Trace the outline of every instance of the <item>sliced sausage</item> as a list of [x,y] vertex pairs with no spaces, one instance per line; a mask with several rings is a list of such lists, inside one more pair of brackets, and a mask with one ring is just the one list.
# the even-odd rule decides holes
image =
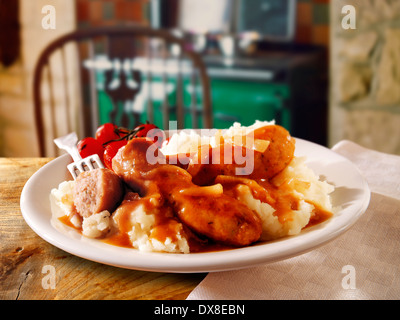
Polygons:
[[121,201],[124,194],[124,187],[121,179],[112,171],[106,168],[100,168],[93,170],[80,173],[75,182],[75,185],[73,191],[73,197],[75,206],[78,213],[85,218],[93,214],[106,210],[112,213]]

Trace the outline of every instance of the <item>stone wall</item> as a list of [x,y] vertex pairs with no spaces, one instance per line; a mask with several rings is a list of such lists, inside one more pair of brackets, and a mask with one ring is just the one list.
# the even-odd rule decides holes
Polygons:
[[[367,147],[389,153],[400,154],[400,1],[396,0],[331,0],[331,48],[330,52],[331,64],[330,68],[331,78],[329,142],[331,146],[342,139],[348,139]],[[343,29],[342,24],[343,15],[342,8],[346,5],[353,5],[356,10],[356,29]]]

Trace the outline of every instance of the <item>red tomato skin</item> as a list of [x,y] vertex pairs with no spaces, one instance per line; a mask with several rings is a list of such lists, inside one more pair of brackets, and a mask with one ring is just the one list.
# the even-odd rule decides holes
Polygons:
[[148,132],[152,129],[157,129],[158,127],[153,124],[142,124],[144,125],[140,125],[134,129],[137,129],[142,128],[137,132],[135,136],[138,137],[146,137]]
[[118,133],[118,127],[115,125],[111,123],[106,123],[102,125],[96,130],[96,134],[95,137],[100,143],[104,145],[105,143],[110,141],[113,140],[119,139],[120,137]]
[[107,168],[111,170],[112,170],[112,160],[120,148],[126,145],[128,141],[126,140],[120,140],[122,141],[118,141],[112,142],[106,145],[106,147],[104,151],[104,163]]
[[101,143],[92,137],[86,137],[78,142],[77,147],[78,151],[82,158],[85,158],[91,155],[98,154],[101,160],[103,161],[104,148],[103,147]]
[[165,136],[162,130],[157,127],[156,125],[147,123],[149,124],[144,124],[137,127],[136,126],[135,130],[141,129],[135,134],[135,137],[146,137],[150,139],[155,143],[157,144],[158,148],[160,148],[165,138]]

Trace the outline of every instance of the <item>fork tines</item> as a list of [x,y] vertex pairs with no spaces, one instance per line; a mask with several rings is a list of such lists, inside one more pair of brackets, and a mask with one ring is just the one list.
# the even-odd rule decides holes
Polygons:
[[93,170],[97,168],[104,168],[104,166],[98,155],[92,155],[90,156],[85,158],[79,161],[74,162],[68,165],[67,167],[71,174],[74,179],[75,180],[81,172]]

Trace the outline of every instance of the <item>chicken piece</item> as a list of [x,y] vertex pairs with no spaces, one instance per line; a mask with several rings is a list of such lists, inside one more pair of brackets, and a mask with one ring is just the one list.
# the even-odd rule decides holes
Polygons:
[[248,245],[256,241],[260,238],[262,230],[261,221],[258,215],[241,202],[231,197],[224,194],[220,194],[215,196],[190,196],[184,195],[179,191],[170,193],[169,200],[173,205],[181,221],[199,234],[205,235],[215,241],[234,246],[243,246]]
[[130,187],[138,189],[141,196],[147,196],[154,192],[160,192],[166,201],[170,203],[177,215],[184,224],[199,234],[204,235],[216,241],[231,245],[242,246],[250,244],[258,240],[261,235],[261,220],[257,214],[237,200],[221,193],[210,193],[209,189],[204,189],[192,183],[192,177],[187,171],[177,166],[165,164],[165,157],[159,153],[152,159],[153,165],[143,161],[153,152],[147,152],[153,143],[145,139],[137,138],[130,141],[125,147],[121,148],[113,160],[113,169]]
[[122,181],[115,173],[108,169],[104,168],[97,168],[97,169],[80,173],[75,182],[73,193],[74,204],[78,213],[83,217],[86,218],[92,215],[106,210],[112,213],[122,199],[124,193],[124,189]]
[[[226,143],[221,145],[217,148],[210,148],[206,151],[203,146],[193,158],[187,169],[188,172],[192,175],[194,183],[200,185],[207,185],[213,183],[215,178],[219,175],[235,176],[239,175],[252,179],[268,179],[273,177],[284,169],[290,162],[294,155],[295,145],[295,141],[290,135],[288,131],[279,125],[271,125],[256,129],[253,133],[255,139],[265,140],[270,142],[267,149],[263,152],[254,151],[241,146],[233,146]],[[241,159],[242,163],[237,162],[235,155],[238,155],[237,159]]]

